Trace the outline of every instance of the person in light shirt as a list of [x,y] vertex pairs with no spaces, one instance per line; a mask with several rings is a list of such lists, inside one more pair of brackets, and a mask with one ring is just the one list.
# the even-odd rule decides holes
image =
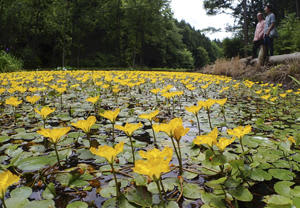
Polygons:
[[257,51],[260,47],[260,46],[264,44],[264,35],[265,21],[262,13],[258,13],[257,16],[258,22],[256,28],[254,37],[253,42],[253,49],[252,58],[256,58],[257,56]]

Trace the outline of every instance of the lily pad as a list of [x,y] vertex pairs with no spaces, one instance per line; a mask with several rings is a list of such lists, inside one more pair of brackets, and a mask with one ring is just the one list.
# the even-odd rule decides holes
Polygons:
[[135,188],[131,188],[125,196],[126,197],[128,201],[143,207],[151,207],[152,205],[152,194],[148,191],[146,187],[142,186],[138,186]]

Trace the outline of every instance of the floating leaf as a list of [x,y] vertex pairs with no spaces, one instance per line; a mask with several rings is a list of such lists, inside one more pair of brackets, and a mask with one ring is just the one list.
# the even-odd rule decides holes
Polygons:
[[88,204],[84,202],[80,201],[75,201],[77,202],[73,202],[69,204],[68,204],[66,208],[88,208]]
[[33,171],[38,170],[48,165],[54,165],[57,161],[56,157],[54,156],[37,156],[35,157],[31,157],[23,159],[19,161],[18,160],[17,167],[20,169],[24,171]]
[[278,179],[281,180],[293,180],[294,176],[295,178],[295,173],[292,172],[288,170],[284,169],[269,169],[268,171],[273,177]]
[[274,186],[274,188],[277,194],[278,193],[280,195],[288,197],[290,197],[290,190],[291,192],[290,186],[294,185],[294,182],[284,181],[281,181],[277,182]]
[[252,201],[253,197],[253,196],[250,191],[246,188],[242,186],[239,187],[235,189],[229,190],[229,193],[235,198],[240,201],[246,201],[244,202]]
[[190,199],[197,199],[201,198],[201,191],[203,191],[203,190],[199,185],[190,183],[184,183],[183,188],[183,196]]
[[152,203],[152,194],[148,191],[146,187],[142,186],[138,186],[135,188],[131,188],[126,195],[125,195],[128,201],[136,204],[143,207],[151,207]]

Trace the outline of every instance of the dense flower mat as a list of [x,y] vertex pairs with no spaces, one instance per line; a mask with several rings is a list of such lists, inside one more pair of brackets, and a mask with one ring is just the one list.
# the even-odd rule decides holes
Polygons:
[[280,84],[277,85],[234,80],[228,77],[190,73],[145,72],[131,71],[44,71],[42,72],[21,72],[0,74],[1,117],[0,150],[0,192],[1,206],[10,208],[34,207],[127,207],[203,207],[237,207],[300,207],[300,126],[299,97],[300,89],[284,90]]

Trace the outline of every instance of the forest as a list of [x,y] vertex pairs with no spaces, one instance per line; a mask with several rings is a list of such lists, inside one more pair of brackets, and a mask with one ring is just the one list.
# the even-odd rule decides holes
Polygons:
[[[300,39],[299,0],[271,1],[241,0],[202,0],[206,14],[213,15],[228,13],[236,20],[228,23],[227,30],[232,32],[232,37],[221,40],[211,40],[209,32],[218,32],[218,28],[214,27],[198,30],[189,22],[176,19],[169,0],[0,0],[0,208],[254,208],[300,208],[300,59],[272,64],[272,58],[300,55]],[[263,12],[266,3],[272,3],[277,20],[276,26],[279,35],[275,40],[275,54],[286,54],[281,56],[271,56],[262,64],[250,64],[256,60],[250,57],[257,12]]]
[[207,13],[213,15],[225,12],[230,13],[235,19],[235,23],[229,23],[227,30],[233,32],[234,36],[223,40],[210,40],[204,31],[197,30],[187,22],[176,20],[173,16],[169,0],[38,0],[0,0],[0,40],[1,60],[7,52],[18,59],[25,69],[50,68],[55,68],[60,66],[76,68],[93,67],[118,67],[181,68],[200,68],[222,57],[230,58],[237,56],[246,56],[250,54],[253,34],[255,28],[257,11],[262,13],[265,3],[273,3],[278,21],[279,38],[275,42],[275,53],[278,54],[294,52],[300,49],[300,33],[299,8],[299,0],[289,0],[285,1],[273,0],[269,1],[245,0],[205,0],[204,5]]

